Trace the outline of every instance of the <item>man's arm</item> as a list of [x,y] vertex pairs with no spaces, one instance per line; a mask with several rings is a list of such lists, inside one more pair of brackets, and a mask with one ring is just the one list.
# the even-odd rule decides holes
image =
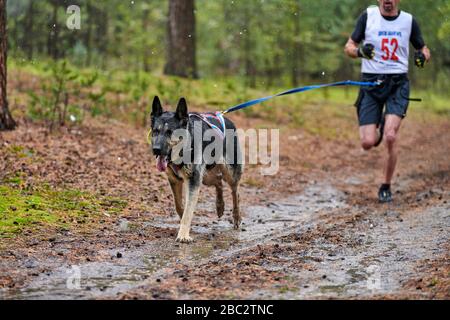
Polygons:
[[359,53],[359,43],[357,43],[350,38],[349,38],[344,48],[344,51],[346,55],[354,59],[359,58],[358,51]]
[[367,11],[365,10],[359,17],[356,24],[355,28],[351,36],[348,40],[345,46],[344,51],[348,56],[352,58],[357,58],[361,56],[358,54],[359,50],[359,43],[360,43],[364,40],[367,21]]
[[422,36],[421,30],[417,21],[414,17],[413,19],[410,40],[414,48],[419,51],[423,53],[427,62],[431,59],[431,55],[429,48],[426,46]]
[[364,46],[360,47],[358,47],[358,43],[356,42],[351,38],[350,38],[347,43],[344,49],[345,52],[349,57],[354,58],[363,58],[368,59],[370,60],[374,58],[375,54],[374,47],[372,44],[368,43],[364,44]]

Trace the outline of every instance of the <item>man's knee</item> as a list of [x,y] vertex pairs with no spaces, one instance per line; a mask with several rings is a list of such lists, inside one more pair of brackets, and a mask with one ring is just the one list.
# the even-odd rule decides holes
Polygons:
[[396,115],[387,115],[386,118],[386,123],[384,133],[384,139],[386,143],[389,148],[393,148],[398,139],[398,133],[400,126],[400,125],[402,118]]
[[371,124],[369,125],[361,126],[360,129],[360,133],[361,145],[364,150],[368,150],[372,148],[375,144],[377,140],[378,136],[377,134],[376,125],[375,124]]
[[397,134],[395,130],[393,129],[391,130],[386,130],[385,133],[385,140],[388,145],[389,146],[393,146],[395,143],[397,139]]
[[365,150],[369,150],[374,146],[376,142],[376,139],[377,138],[369,136],[371,137],[363,137],[363,139],[361,141],[362,148]]

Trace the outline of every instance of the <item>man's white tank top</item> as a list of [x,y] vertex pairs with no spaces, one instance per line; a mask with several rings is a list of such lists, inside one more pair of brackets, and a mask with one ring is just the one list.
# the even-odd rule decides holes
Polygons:
[[413,18],[411,14],[401,11],[399,16],[393,21],[386,20],[381,14],[379,7],[374,7],[367,8],[367,20],[364,43],[370,43],[374,45],[375,49],[375,56],[373,60],[362,59],[362,72],[376,74],[397,74],[408,73],[409,45],[412,27]]

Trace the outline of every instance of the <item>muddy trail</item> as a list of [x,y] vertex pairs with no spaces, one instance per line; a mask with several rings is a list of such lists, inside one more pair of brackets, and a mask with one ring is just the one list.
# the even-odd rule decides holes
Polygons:
[[[155,173],[154,164],[139,136],[143,133],[126,127],[128,140],[120,142],[120,132],[113,137],[104,131],[101,141],[90,141],[88,130],[74,136],[68,132],[72,146],[92,163],[98,161],[98,148],[103,145],[102,162],[108,154],[115,160],[120,156],[127,165],[106,163],[106,172],[97,172],[94,178],[88,166],[82,170],[83,179],[73,181],[74,185],[88,190],[102,188],[114,195],[125,195],[118,181],[127,189],[128,205],[122,214],[112,217],[105,217],[82,230],[45,230],[4,241],[1,251],[0,299],[7,299],[255,299],[404,298],[450,299],[450,200],[448,122],[442,121],[427,131],[427,123],[414,122],[405,126],[405,138],[400,146],[404,165],[399,166],[394,203],[381,205],[376,200],[376,183],[382,162],[383,149],[368,153],[360,151],[355,140],[339,144],[297,131],[284,133],[289,144],[281,149],[281,169],[277,176],[260,178],[258,168],[248,168],[241,190],[243,221],[241,230],[233,230],[229,209],[221,220],[215,215],[212,191],[205,188],[193,220],[192,235],[196,241],[192,244],[179,244],[174,241],[179,221],[172,208],[170,193],[163,176]],[[58,157],[64,156],[64,143],[47,137],[48,145],[59,150]],[[57,167],[62,172],[47,180],[58,186],[68,168]],[[10,144],[24,138],[31,127],[15,136],[5,137]],[[120,179],[121,173],[131,169],[136,173],[132,179]],[[103,180],[101,176],[109,173],[117,171],[117,180]],[[28,141],[26,147],[40,148],[32,141]],[[119,140],[108,149],[106,141]],[[228,210],[231,202],[227,191],[226,203]],[[146,160],[132,162],[136,156]],[[43,164],[55,164],[53,158]]]
[[[217,222],[213,212],[196,220],[193,232],[196,237],[196,243],[189,245],[175,243],[172,237],[155,240],[137,247],[117,247],[104,253],[111,256],[111,261],[59,266],[46,261],[52,270],[39,275],[23,288],[3,292],[3,299],[80,299],[129,297],[156,298],[204,298],[210,296],[217,298],[255,298],[284,299],[315,298],[369,298],[377,295],[428,296],[415,287],[408,289],[403,286],[417,275],[418,262],[448,254],[450,227],[450,202],[435,205],[406,214],[397,208],[388,206],[378,211],[372,212],[363,208],[350,208],[344,194],[326,182],[307,186],[303,194],[258,206],[246,207],[243,230],[239,231],[232,230],[228,221]],[[174,216],[165,218],[159,217],[142,225],[143,229],[150,227],[162,228],[177,231],[178,219]],[[222,273],[234,279],[236,288],[226,290],[226,296],[212,289],[222,291],[220,283]],[[208,281],[209,285],[204,284],[203,290],[210,293],[203,297],[199,282]],[[438,196],[450,200],[450,194],[439,190]],[[79,288],[73,278],[77,271],[80,276]],[[129,232],[122,221],[123,232]],[[250,286],[245,285],[248,278]],[[342,219],[339,223],[332,222]]]

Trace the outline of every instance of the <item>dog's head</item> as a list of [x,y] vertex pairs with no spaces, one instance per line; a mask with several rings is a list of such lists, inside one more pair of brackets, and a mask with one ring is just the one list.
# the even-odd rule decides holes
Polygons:
[[151,128],[152,136],[151,138],[152,150],[157,159],[157,169],[160,171],[165,171],[169,162],[171,161],[172,147],[177,143],[172,140],[172,135],[176,129],[187,129],[187,126],[189,118],[187,104],[185,99],[181,98],[178,103],[176,111],[172,112],[164,111],[158,96],[155,96],[152,106],[151,119]]

